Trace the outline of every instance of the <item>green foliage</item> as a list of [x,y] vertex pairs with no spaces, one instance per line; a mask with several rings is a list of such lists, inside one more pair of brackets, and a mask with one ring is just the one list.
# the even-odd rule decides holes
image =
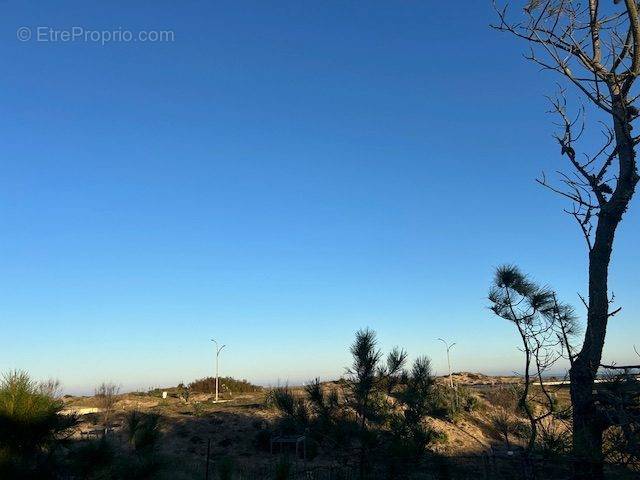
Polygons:
[[460,408],[466,412],[470,413],[475,411],[480,407],[480,402],[478,396],[474,393],[467,387],[459,386],[457,394]]
[[461,412],[459,405],[456,400],[456,392],[448,386],[438,384],[434,386],[431,393],[429,407],[430,407],[429,412],[434,417],[451,421],[455,420]]
[[[228,396],[234,394],[250,393],[262,391],[262,387],[254,385],[244,379],[238,380],[231,377],[219,377],[219,394],[223,396]],[[215,393],[215,387],[216,381],[215,377],[207,377],[205,378],[196,380],[189,385],[188,388],[192,393],[206,393],[210,394]]]
[[300,434],[306,429],[310,421],[309,411],[304,398],[295,396],[288,386],[274,388],[270,391],[267,397],[267,405],[271,406],[279,411],[282,415],[278,422],[277,429],[280,433],[287,434]]
[[80,478],[86,480],[147,480],[165,478],[176,478],[175,473],[165,457],[159,454],[156,447],[160,436],[157,415],[133,412],[125,418],[126,434],[131,449],[125,449],[105,436],[98,440],[83,442],[69,453],[69,467],[75,478]]
[[194,415],[197,417],[201,417],[205,414],[205,410],[203,404],[200,402],[195,402],[193,405]]
[[40,385],[32,381],[26,373],[16,371],[5,375],[0,383],[0,450],[4,451],[13,456],[27,455],[53,447],[58,437],[67,432],[77,423],[75,417],[58,415],[63,407],[62,401],[54,397],[54,392],[51,388],[52,383]]
[[[524,356],[524,382],[518,394],[517,406],[519,413],[525,415],[529,423],[530,436],[527,445],[527,450],[531,451],[535,446],[538,427],[541,421],[557,409],[556,403],[547,393],[541,380],[537,385],[543,392],[545,399],[535,404],[531,381],[536,378],[541,379],[543,375],[559,358],[573,356],[570,338],[576,335],[579,329],[577,319],[571,306],[558,302],[556,293],[548,288],[537,284],[532,281],[516,267],[512,265],[505,265],[496,269],[494,280],[488,297],[492,304],[490,308],[496,315],[513,323],[520,338],[522,351]],[[541,414],[537,412],[542,406],[547,410]]]
[[418,423],[429,413],[431,394],[433,390],[434,381],[431,369],[430,360],[423,356],[415,360],[406,388],[400,398],[406,406],[405,413],[408,422],[413,423]]
[[381,353],[377,348],[377,341],[375,332],[369,329],[356,331],[356,338],[350,349],[353,359],[352,367],[348,371],[350,377],[348,381],[349,400],[361,423],[363,428],[365,428],[366,422],[370,417],[375,416],[375,407],[377,403],[373,399],[378,378],[377,373],[379,370],[379,362],[381,358]]
[[492,416],[491,423],[497,433],[504,442],[507,448],[511,448],[511,441],[515,438],[526,440],[531,436],[531,425],[526,421],[514,415],[501,407],[498,407]]
[[[423,454],[426,446],[437,439],[437,433],[432,429],[426,426],[424,422],[425,418],[432,410],[433,395],[435,382],[432,373],[429,359],[425,357],[419,357],[414,363],[406,384],[406,388],[398,394],[398,399],[403,405],[402,413],[392,414],[390,423],[391,439],[389,447],[389,457],[393,466],[398,462],[417,461]],[[395,465],[392,470],[398,470]]]
[[406,384],[406,373],[404,369],[407,359],[407,351],[396,346],[388,354],[386,360],[386,364],[378,369],[378,375],[381,388],[386,391],[387,395],[391,395],[399,384]]
[[[560,346],[566,350],[568,348],[567,341],[579,333],[580,327],[572,306],[557,301],[557,296],[555,292],[547,287],[541,286],[532,281],[514,265],[505,265],[497,268],[489,294],[489,299],[492,304],[490,308],[496,315],[512,322],[516,325],[524,341],[528,341],[532,337],[538,338],[538,342],[545,338],[546,333],[553,333],[553,339],[560,342]],[[548,345],[531,343],[529,347],[533,349]]]
[[282,413],[291,416],[295,415],[296,400],[292,392],[287,385],[282,387],[276,387],[269,392],[266,398],[266,402],[267,406],[274,407]]
[[60,415],[64,403],[58,398],[58,382],[51,381],[40,384],[31,380],[25,372],[13,371],[4,376],[0,382],[0,478],[22,479],[33,478],[43,479],[55,478],[59,469],[58,447],[62,439],[68,435],[76,423],[76,417]]
[[570,452],[571,448],[571,431],[567,428],[563,428],[563,425],[553,421],[546,424],[543,424],[536,442],[536,450],[542,454],[546,458],[558,458]]
[[518,438],[522,440],[529,440],[531,435],[531,424],[525,420],[521,418],[516,418],[512,420],[512,426],[514,435]]
[[438,418],[454,421],[465,412],[469,413],[477,409],[480,406],[479,397],[468,388],[463,386],[457,386],[452,390],[449,386],[441,385],[437,385],[432,390],[430,414]]
[[145,414],[137,411],[131,411],[125,418],[127,438],[129,442],[136,452],[141,452],[148,453],[152,452],[156,449],[158,441],[160,437],[160,431],[159,424],[160,416],[156,414],[152,413]]
[[305,387],[306,394],[309,406],[309,416],[310,430],[315,437],[331,435],[335,434],[336,425],[341,419],[342,414],[337,390],[333,389],[327,394],[318,378]]
[[178,392],[178,397],[185,403],[189,403],[190,395],[191,391],[189,387],[185,387],[182,383],[180,384],[179,384],[177,388]]
[[[318,446],[328,446],[334,451],[359,453],[358,464],[362,476],[376,463],[387,462],[390,469],[401,469],[402,463],[418,461],[428,445],[441,440],[443,436],[426,425],[425,418],[433,412],[438,397],[428,358],[420,357],[413,363],[410,373],[404,370],[407,353],[399,348],[394,348],[384,361],[381,353],[377,348],[376,334],[371,329],[357,331],[355,340],[350,349],[353,361],[345,379],[332,385],[322,385],[318,378],[306,385],[304,397],[295,395],[287,386],[271,390],[267,396],[267,404],[279,410],[282,415],[273,430],[258,431],[255,444],[264,446],[272,431],[279,433],[306,433],[309,453]],[[475,398],[464,404],[473,409]],[[339,390],[345,395],[340,397]]]
[[339,406],[339,399],[336,390],[332,390],[329,394],[325,393],[319,379],[317,378],[305,386],[305,391],[313,412],[320,417],[329,418],[335,413]]
[[[178,478],[168,471],[165,458],[158,454],[156,446],[160,437],[159,420],[158,415],[133,412],[125,418],[126,432],[132,450],[115,445],[104,435],[100,440],[72,443],[66,440],[77,422],[75,417],[60,414],[64,403],[57,398],[59,383],[51,381],[41,384],[32,381],[25,372],[11,372],[0,381],[0,478],[18,480],[74,478],[86,480],[134,480],[170,478]],[[104,383],[97,390],[101,404],[112,411],[118,388]],[[64,444],[65,448],[58,448]]]

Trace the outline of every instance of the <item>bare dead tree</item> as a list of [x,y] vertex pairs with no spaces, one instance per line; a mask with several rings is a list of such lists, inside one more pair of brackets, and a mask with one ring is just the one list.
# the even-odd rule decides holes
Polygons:
[[635,151],[640,139],[631,132],[639,114],[636,104],[638,99],[637,79],[640,74],[640,8],[635,0],[531,0],[524,3],[521,13],[512,18],[507,6],[495,6],[499,22],[493,27],[528,42],[530,49],[526,57],[543,69],[558,73],[579,91],[602,117],[603,141],[595,150],[578,154],[585,127],[581,115],[574,118],[568,114],[564,92],[552,102],[554,112],[559,115],[561,131],[557,137],[563,155],[569,160],[570,171],[560,173],[560,185],[552,184],[544,174],[538,182],[571,201],[571,208],[566,210],[578,223],[588,248],[589,262],[588,299],[584,302],[587,308],[587,322],[582,349],[574,354],[570,372],[573,415],[573,451],[575,458],[575,478],[598,479],[603,477],[603,432],[608,426],[607,417],[599,413],[593,394],[594,381],[600,366],[608,320],[620,310],[612,310],[608,289],[608,275],[615,234],[633,196],[639,179]]
[[102,410],[102,414],[105,430],[105,434],[111,427],[111,425],[115,411],[115,406],[118,400],[118,396],[120,389],[116,384],[103,382],[102,384],[95,389],[95,396],[98,406]]

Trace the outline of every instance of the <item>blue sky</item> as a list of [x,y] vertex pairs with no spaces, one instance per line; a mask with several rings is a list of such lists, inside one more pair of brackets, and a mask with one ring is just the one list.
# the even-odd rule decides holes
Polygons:
[[[447,2],[229,1],[46,2],[6,0],[0,3],[0,53],[6,66],[0,78],[0,315],[0,371],[21,367],[39,378],[58,377],[69,391],[89,391],[103,380],[114,380],[126,389],[172,384],[212,373],[212,335],[229,345],[222,357],[222,373],[266,383],[337,377],[349,362],[347,348],[357,328],[368,326],[378,330],[381,348],[402,345],[413,355],[428,354],[439,372],[445,372],[444,350],[437,336],[458,342],[453,352],[454,369],[500,373],[520,370],[515,331],[487,311],[486,295],[494,266],[512,261],[577,305],[586,285],[586,252],[578,229],[562,211],[565,203],[533,183],[540,171],[562,167],[546,99],[557,79],[522,60],[523,45],[488,28],[493,18],[490,2],[473,1],[454,7]],[[633,359],[633,343],[640,345],[637,242],[640,219],[636,200],[618,233],[610,283],[623,312],[611,322],[605,357],[608,362]],[[175,39],[166,42],[18,41],[17,29],[28,28],[147,31],[172,30]]]

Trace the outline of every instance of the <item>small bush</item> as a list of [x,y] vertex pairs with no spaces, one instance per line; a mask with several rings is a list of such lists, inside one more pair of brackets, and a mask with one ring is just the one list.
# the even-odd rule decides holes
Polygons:
[[466,412],[470,413],[477,410],[480,406],[480,402],[478,396],[474,393],[467,387],[458,387],[458,399],[460,408]]
[[66,432],[76,424],[76,419],[71,416],[64,416],[58,415],[63,407],[63,402],[53,396],[53,392],[46,384],[44,387],[32,381],[25,372],[12,372],[4,377],[0,383],[0,449],[7,450],[13,454],[19,455],[31,453],[51,446],[58,436]]
[[480,405],[479,397],[467,387],[463,386],[456,386],[453,390],[448,386],[442,385],[438,385],[433,387],[433,392],[431,398],[431,414],[436,417],[454,421],[464,412],[474,412]]
[[288,415],[295,415],[296,400],[291,390],[286,386],[282,387],[278,387],[271,390],[267,396],[266,401],[267,406],[273,407],[282,413]]
[[284,434],[295,434],[303,432],[310,422],[310,413],[304,398],[297,398],[287,386],[275,388],[269,392],[266,401],[267,405],[277,409],[282,415],[276,426],[277,430]]
[[197,417],[201,417],[204,415],[205,411],[203,404],[200,402],[195,402],[193,405],[193,411],[195,416]]
[[390,432],[391,434],[388,445],[388,453],[387,457],[392,471],[397,471],[398,465],[417,461],[424,452],[425,446],[437,442],[440,434],[434,430],[425,426],[421,423],[411,423],[402,415],[395,415],[390,422]]
[[186,404],[188,404],[190,399],[190,395],[191,391],[189,387],[185,387],[182,383],[177,387],[178,391],[178,396],[181,401]]
[[130,443],[136,452],[151,452],[155,450],[160,436],[159,422],[160,418],[156,413],[144,414],[137,411],[132,411],[125,418],[127,436]]
[[41,384],[32,381],[26,373],[15,371],[4,376],[0,382],[0,478],[18,479],[23,478],[52,478],[56,476],[57,463],[56,451],[62,437],[66,436],[76,424],[76,417],[59,415],[63,407],[63,403],[58,397],[59,383],[51,381]]
[[450,421],[454,421],[460,412],[460,409],[456,403],[455,391],[450,388],[450,387],[442,385],[434,385],[429,400],[430,405],[429,409],[429,413],[433,416],[437,418],[445,419]]
[[569,429],[564,428],[560,425],[552,420],[549,424],[541,425],[536,443],[536,449],[546,458],[552,458],[561,456],[567,454],[571,448],[571,433]]

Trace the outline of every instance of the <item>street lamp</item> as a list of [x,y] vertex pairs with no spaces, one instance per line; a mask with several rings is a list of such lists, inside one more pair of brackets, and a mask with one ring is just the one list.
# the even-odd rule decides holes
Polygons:
[[213,341],[215,345],[216,357],[216,372],[215,395],[215,399],[216,403],[218,401],[219,389],[219,355],[222,350],[226,345],[223,344],[220,348],[216,340],[212,339],[211,338],[212,343]]
[[456,405],[457,403],[457,393],[455,390],[454,385],[451,369],[450,354],[450,349],[456,344],[454,343],[453,343],[449,345],[444,339],[440,338],[438,338],[438,340],[444,343],[446,348],[447,359],[448,367],[449,378],[450,388],[455,392],[456,400]]

